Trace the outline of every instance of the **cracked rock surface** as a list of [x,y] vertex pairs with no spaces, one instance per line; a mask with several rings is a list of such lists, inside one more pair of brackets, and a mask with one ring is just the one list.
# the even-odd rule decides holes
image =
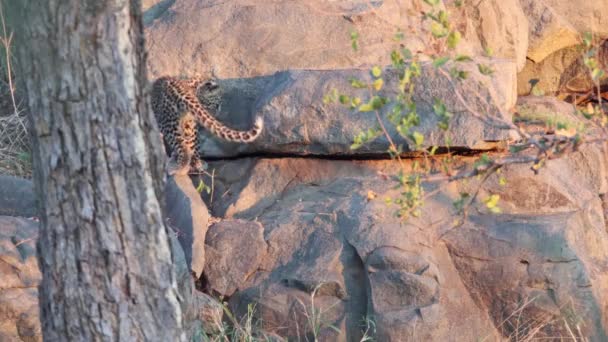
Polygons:
[[[426,200],[421,217],[402,222],[384,199],[399,195],[391,176],[398,169],[394,161],[346,161],[291,158],[265,159],[256,158],[214,162],[209,165],[216,172],[215,193],[210,209],[215,215],[255,221],[262,225],[265,244],[243,242],[244,238],[213,237],[214,244],[220,238],[228,257],[236,249],[258,249],[257,266],[247,265],[250,272],[237,287],[231,285],[225,292],[234,311],[245,314],[249,303],[256,303],[256,314],[268,331],[291,339],[307,329],[306,315],[313,304],[318,310],[327,309],[327,322],[341,330],[340,335],[326,326],[327,338],[347,341],[360,339],[364,317],[374,317],[378,340],[396,341],[415,340],[442,341],[457,336],[459,341],[472,341],[489,336],[490,340],[527,333],[515,328],[517,321],[543,325],[538,337],[565,336],[576,321],[563,322],[562,317],[575,317],[586,322],[581,332],[595,342],[605,340],[608,315],[608,237],[604,214],[606,151],[604,146],[588,146],[564,159],[552,161],[535,176],[528,166],[508,166],[502,173],[509,183],[501,186],[498,176],[493,176],[480,190],[482,198],[491,192],[501,194],[502,215],[491,214],[481,205],[470,210],[471,214],[461,226],[453,228],[454,216],[453,202],[460,193],[475,188],[475,181],[452,185],[434,193]],[[244,272],[236,268],[207,274],[210,283],[219,283]],[[433,193],[437,185],[425,184],[426,193]],[[206,269],[213,268],[211,258]]]
[[38,222],[28,219],[5,216],[0,216],[0,341],[42,341],[39,317],[38,302],[38,287],[41,277],[36,258],[36,242],[38,231]]

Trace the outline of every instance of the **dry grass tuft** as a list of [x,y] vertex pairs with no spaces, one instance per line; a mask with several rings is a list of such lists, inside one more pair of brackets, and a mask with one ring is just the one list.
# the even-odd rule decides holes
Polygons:
[[31,145],[28,133],[25,113],[21,108],[19,100],[20,97],[14,86],[14,77],[11,62],[12,58],[11,53],[12,39],[13,35],[7,31],[2,8],[0,4],[0,18],[1,30],[0,45],[2,52],[0,55],[0,104],[0,174],[7,174],[27,178],[31,178],[32,169],[31,156]]
[[30,178],[32,170],[30,141],[26,123],[26,117],[24,111],[20,110],[16,107],[11,110],[10,107],[5,106],[5,102],[3,98],[7,96],[7,88],[4,84],[0,84],[1,93],[0,94],[0,174],[5,174],[23,177]]

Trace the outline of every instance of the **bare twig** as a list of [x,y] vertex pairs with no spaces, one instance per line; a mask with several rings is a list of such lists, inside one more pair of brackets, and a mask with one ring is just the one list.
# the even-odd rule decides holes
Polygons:
[[2,4],[0,2],[0,20],[2,27],[3,35],[0,39],[4,47],[6,57],[7,73],[8,83],[14,111],[15,115],[18,115],[18,109],[15,98],[15,90],[13,85],[12,76],[11,59],[10,48],[12,40],[13,33],[7,34],[7,32]]

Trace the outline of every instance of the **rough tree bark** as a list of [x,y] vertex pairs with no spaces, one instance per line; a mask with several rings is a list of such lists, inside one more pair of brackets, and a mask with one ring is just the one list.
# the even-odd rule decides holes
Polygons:
[[38,244],[38,256],[43,278],[40,288],[40,304],[44,339],[50,341],[141,341],[178,341],[184,339],[171,253],[159,202],[163,184],[163,152],[160,137],[154,125],[146,93],[145,56],[140,4],[139,0],[3,0],[5,13],[14,32],[17,50],[15,56],[20,63],[29,105],[34,146],[35,182],[41,205],[41,229]]

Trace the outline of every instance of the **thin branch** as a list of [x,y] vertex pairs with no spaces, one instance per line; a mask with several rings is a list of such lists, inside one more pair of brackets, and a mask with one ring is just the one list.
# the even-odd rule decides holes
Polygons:
[[4,14],[2,5],[0,2],[0,20],[2,27],[3,35],[0,39],[4,47],[6,58],[7,71],[7,75],[9,86],[9,90],[11,97],[12,102],[15,115],[18,115],[18,110],[15,98],[15,91],[12,80],[12,70],[11,63],[10,48],[13,36],[13,32],[8,36],[7,33]]

